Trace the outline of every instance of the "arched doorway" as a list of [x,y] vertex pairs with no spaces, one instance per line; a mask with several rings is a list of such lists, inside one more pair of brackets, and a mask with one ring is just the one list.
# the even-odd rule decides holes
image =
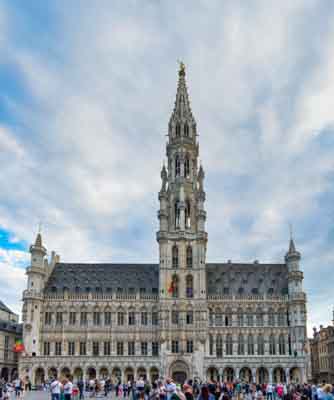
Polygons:
[[3,367],[5,368],[2,368],[1,373],[1,378],[5,380],[7,383],[8,381],[9,375],[9,371],[7,367]]
[[260,384],[267,383],[269,379],[268,380],[269,376],[267,368],[261,367],[257,369],[257,383]]
[[48,376],[51,380],[51,378],[56,378],[58,373],[57,370],[58,369],[54,367],[50,367],[52,368],[49,368],[48,372]]
[[213,381],[217,381],[218,379],[218,377],[219,373],[217,368],[212,366],[213,367],[209,367],[207,371],[207,379]]
[[18,372],[16,368],[13,368],[12,372],[11,370],[11,380],[13,380],[17,378],[18,376]]
[[82,368],[78,367],[77,366],[74,370],[73,377],[74,375],[74,381],[76,382],[82,379],[83,379],[83,372]]
[[121,371],[119,367],[115,367],[114,369],[113,367],[112,374],[113,382],[115,383],[121,380],[121,375],[122,375]]
[[252,374],[251,369],[247,367],[243,367],[240,371],[239,375],[239,379],[243,382],[247,383],[251,383],[252,381]]
[[298,367],[294,367],[290,369],[290,382],[293,383],[301,383],[301,376],[300,369]]
[[150,372],[150,379],[151,383],[153,383],[159,379],[159,371],[157,367],[151,367]]
[[101,378],[105,380],[108,378],[109,374],[109,372],[107,368],[105,367],[101,367],[99,373],[99,378]]
[[189,376],[189,369],[186,363],[182,361],[175,361],[170,367],[170,374],[169,374],[176,383],[180,383],[181,384],[185,383]]
[[286,381],[286,377],[284,369],[281,367],[275,367],[273,371],[273,381],[275,384],[280,383],[285,383]]
[[223,381],[226,382],[233,382],[234,380],[234,369],[230,367],[228,367],[224,369],[223,374]]
[[137,378],[138,378],[142,377],[145,381],[147,378],[147,373],[145,368],[143,367],[139,367],[137,370]]
[[126,382],[133,382],[134,380],[134,371],[132,367],[127,367],[124,372],[124,374]]
[[96,369],[92,367],[90,367],[87,369],[87,373],[86,374],[88,379],[96,379]]
[[70,369],[67,367],[63,367],[61,370],[60,375],[61,373],[61,377],[65,378],[69,378],[71,375]]
[[35,374],[35,378],[34,383],[37,385],[42,385],[44,383],[45,379],[45,373],[43,368],[41,367],[40,367],[36,369]]

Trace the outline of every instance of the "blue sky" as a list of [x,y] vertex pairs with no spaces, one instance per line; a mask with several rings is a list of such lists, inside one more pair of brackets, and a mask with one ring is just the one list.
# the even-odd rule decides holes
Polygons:
[[39,221],[43,222],[43,238],[48,251],[56,250],[64,261],[89,261],[158,262],[158,249],[155,239],[161,166],[165,153],[165,135],[175,96],[178,58],[186,63],[189,92],[199,132],[200,154],[206,174],[208,250],[208,261],[283,261],[289,238],[289,223],[293,224],[295,242],[302,255],[302,266],[305,276],[304,284],[309,300],[308,308],[309,326],[329,323],[333,308],[332,272],[334,260],[333,240],[334,100],[334,3],[330,1],[236,1],[184,2],[134,1],[64,2],[23,2],[7,0],[0,2],[0,160],[0,266],[1,270],[0,297],[16,310],[20,310],[20,292],[25,286],[24,268],[29,262],[27,251],[36,234]]

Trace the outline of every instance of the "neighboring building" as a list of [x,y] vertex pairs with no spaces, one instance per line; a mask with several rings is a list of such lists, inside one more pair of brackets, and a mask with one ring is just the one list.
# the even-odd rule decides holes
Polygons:
[[18,323],[19,321],[18,316],[14,313],[0,300],[0,377],[7,381],[12,379],[16,377],[18,373],[18,353],[14,353],[14,347],[16,340],[22,338],[22,325]]
[[323,327],[321,324],[319,331],[315,328],[313,328],[313,337],[310,341],[311,354],[312,374],[312,378],[313,382],[317,383],[321,383],[325,382],[330,383],[334,383],[334,314],[333,317],[333,326]]
[[299,265],[301,257],[292,239],[284,262],[275,264],[247,263],[206,263],[207,235],[205,229],[206,213],[205,209],[204,170],[198,161],[199,153],[196,123],[191,111],[185,79],[185,68],[181,65],[174,109],[168,125],[167,167],[163,166],[161,173],[162,185],[159,194],[160,208],[158,212],[159,226],[157,237],[159,248],[159,264],[102,264],[62,263],[53,252],[49,263],[40,233],[30,249],[32,265],[27,268],[28,283],[23,295],[23,311],[25,355],[20,361],[20,374],[29,376],[34,384],[54,374],[73,374],[75,379],[79,377],[112,376],[127,380],[142,375],[151,378],[170,375],[177,381],[195,377],[202,379],[217,378],[229,381],[237,378],[256,382],[279,381],[304,381],[306,377],[307,356],[305,352],[306,338],[306,296],[302,287],[303,275]]

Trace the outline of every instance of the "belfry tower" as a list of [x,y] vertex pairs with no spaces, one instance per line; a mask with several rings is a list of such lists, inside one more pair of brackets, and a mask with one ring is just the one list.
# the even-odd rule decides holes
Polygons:
[[[196,123],[191,110],[185,78],[185,66],[181,62],[175,105],[168,125],[168,141],[166,147],[166,153],[168,160],[168,168],[164,164],[161,172],[162,186],[159,194],[160,208],[158,215],[160,226],[156,236],[159,244],[160,266],[160,313],[162,334],[161,335],[161,351],[163,360],[167,356],[163,372],[164,376],[178,373],[179,368],[173,369],[173,363],[177,362],[182,363],[182,356],[188,365],[195,365],[190,358],[203,354],[206,324],[206,274],[205,270],[207,235],[205,229],[206,213],[204,209],[205,195],[203,186],[204,178],[204,171],[198,161],[199,151],[197,136]],[[202,371],[187,371],[190,375],[195,376]],[[196,320],[196,325],[192,322]]]

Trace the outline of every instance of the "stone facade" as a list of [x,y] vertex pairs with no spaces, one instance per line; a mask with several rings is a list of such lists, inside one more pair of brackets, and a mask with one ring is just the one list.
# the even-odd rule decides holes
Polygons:
[[18,315],[12,312],[4,303],[0,301],[0,377],[6,381],[10,380],[14,378],[18,375],[18,353],[15,353],[14,350],[15,341],[22,338],[22,326],[19,322]]
[[185,78],[185,70],[183,64],[180,69],[175,105],[168,127],[168,140],[166,148],[168,164],[162,167],[161,176],[158,242],[159,248],[159,264],[72,264],[60,263],[59,257],[53,253],[49,263],[40,233],[31,249],[31,266],[27,268],[28,286],[23,295],[24,340],[27,354],[20,359],[20,374],[29,376],[34,383],[54,374],[71,374],[75,376],[110,376],[130,379],[142,375],[152,378],[170,375],[180,382],[191,377],[231,380],[238,378],[254,382],[277,381],[304,381],[306,377],[306,297],[302,287],[303,274],[299,268],[300,256],[292,239],[284,261],[280,264],[232,263],[211,264],[206,262],[207,243],[204,180],[204,168],[198,163],[199,151],[196,123],[191,110]]
[[313,330],[313,337],[310,341],[311,356],[312,374],[312,381],[316,383],[324,383],[322,382],[330,383],[334,383],[334,318],[332,326],[324,327],[321,324],[319,331],[315,328]]

